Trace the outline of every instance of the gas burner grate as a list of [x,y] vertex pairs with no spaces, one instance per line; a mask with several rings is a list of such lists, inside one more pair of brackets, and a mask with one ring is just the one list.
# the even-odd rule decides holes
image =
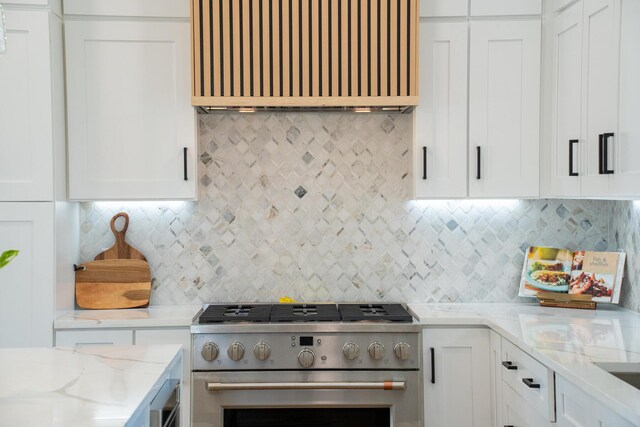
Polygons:
[[279,305],[274,305],[271,314],[271,322],[322,322],[326,321],[331,322],[338,322],[341,320],[340,315],[335,304],[283,304]]
[[409,323],[413,321],[413,316],[400,304],[340,304],[338,307],[342,320],[346,322],[370,321],[377,322],[390,322]]
[[268,304],[254,304],[250,305],[235,304],[231,305],[209,305],[203,312],[198,319],[198,323],[202,324],[213,323],[226,323],[249,322],[269,322],[272,306]]

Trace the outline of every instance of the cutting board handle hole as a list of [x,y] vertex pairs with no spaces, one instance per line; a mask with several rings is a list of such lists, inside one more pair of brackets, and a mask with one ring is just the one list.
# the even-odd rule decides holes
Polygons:
[[111,221],[110,227],[114,234],[125,234],[128,228],[129,222],[129,215],[124,212],[120,212],[113,217]]

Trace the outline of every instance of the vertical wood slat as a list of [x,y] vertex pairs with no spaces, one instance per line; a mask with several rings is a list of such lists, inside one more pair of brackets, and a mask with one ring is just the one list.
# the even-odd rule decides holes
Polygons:
[[332,50],[331,53],[331,64],[332,64],[330,72],[332,73],[332,87],[329,96],[339,96],[338,87],[339,74],[341,71],[339,67],[339,33],[338,29],[340,24],[338,20],[339,12],[339,4],[338,0],[332,0],[331,23],[332,34],[331,41]]
[[300,5],[298,1],[294,0],[291,4],[292,30],[291,36],[292,52],[291,60],[292,64],[292,73],[290,78],[292,79],[292,96],[301,96],[300,87],[301,82],[300,79],[300,31],[299,22]]
[[322,84],[322,91],[318,96],[330,96],[329,91],[329,76],[331,72],[329,65],[329,53],[330,49],[329,42],[329,22],[330,18],[329,13],[329,4],[334,1],[331,0],[324,2],[321,0],[321,12],[320,14],[322,22],[322,26],[319,30],[321,41],[322,49],[320,53],[319,71]]
[[380,30],[380,59],[379,57],[380,65],[380,92],[379,96],[388,96],[388,51],[389,47],[388,42],[388,0],[380,0],[380,23],[381,21]]
[[242,80],[240,76],[243,72],[240,66],[240,58],[241,52],[240,39],[240,6],[241,0],[237,0],[233,2],[232,1],[230,6],[233,17],[232,21],[233,25],[232,41],[230,44],[232,47],[232,72],[231,70],[233,81],[233,93],[236,97],[241,95],[241,84]]
[[400,21],[401,25],[399,26],[400,46],[400,53],[399,57],[400,67],[400,89],[398,92],[399,95],[404,96],[408,95],[407,90],[407,84],[408,80],[407,78],[408,44],[407,33],[408,25],[407,27],[408,17],[408,2],[411,0],[400,0]]
[[397,89],[397,81],[398,77],[397,72],[397,62],[398,54],[397,43],[398,39],[397,16],[397,5],[399,0],[389,0],[390,7],[389,22],[389,54],[388,65],[390,65],[389,76],[390,89],[389,96],[398,96]]
[[242,88],[243,96],[250,96],[251,84],[251,69],[250,65],[251,61],[250,36],[250,27],[251,23],[249,19],[250,15],[250,4],[249,0],[242,0],[242,30],[243,38],[242,42],[243,44],[242,52],[243,58],[243,63],[240,71],[243,75]]
[[409,65],[410,69],[410,83],[409,96],[417,96],[418,92],[418,80],[417,76],[418,70],[418,63],[419,59],[418,56],[419,52],[418,45],[418,27],[419,23],[418,0],[411,0],[411,13],[410,20],[411,24],[410,35],[410,44],[409,50],[411,54],[411,57]]
[[192,0],[192,92],[195,97],[264,96],[304,97],[361,96],[418,96],[418,0]]
[[378,51],[379,46],[378,43],[379,28],[378,21],[379,16],[378,5],[378,0],[371,0],[371,32],[370,30],[371,41],[370,52],[369,52],[371,67],[370,75],[371,91],[370,96],[379,96],[378,85],[378,68],[379,64]]

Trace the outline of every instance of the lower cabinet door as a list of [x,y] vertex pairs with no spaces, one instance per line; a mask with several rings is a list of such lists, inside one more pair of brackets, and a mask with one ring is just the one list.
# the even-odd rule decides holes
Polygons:
[[8,250],[19,250],[18,255],[0,270],[0,347],[51,347],[53,340],[54,297],[55,280],[54,227],[54,205],[50,202],[42,203],[0,203],[0,254]]
[[518,427],[535,427],[548,426],[553,425],[546,418],[541,415],[508,385],[504,383],[502,385],[502,401],[503,405],[502,414],[502,422],[505,427],[509,426]]
[[423,334],[424,397],[425,427],[456,426],[490,426],[492,421],[491,410],[490,351],[490,337],[488,329],[473,329],[440,328],[436,329],[424,329]]

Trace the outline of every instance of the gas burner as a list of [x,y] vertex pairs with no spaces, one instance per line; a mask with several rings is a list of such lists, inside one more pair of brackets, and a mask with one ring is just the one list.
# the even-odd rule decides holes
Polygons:
[[271,305],[264,305],[256,304],[254,305],[209,305],[200,316],[198,320],[199,324],[216,323],[263,322],[269,322],[271,310]]
[[271,322],[310,322],[329,321],[338,322],[341,320],[340,315],[335,304],[285,304],[281,305],[274,305],[271,314]]
[[340,304],[338,307],[342,320],[346,322],[363,322],[368,321],[381,322],[392,322],[409,323],[413,321],[411,314],[400,304]]

